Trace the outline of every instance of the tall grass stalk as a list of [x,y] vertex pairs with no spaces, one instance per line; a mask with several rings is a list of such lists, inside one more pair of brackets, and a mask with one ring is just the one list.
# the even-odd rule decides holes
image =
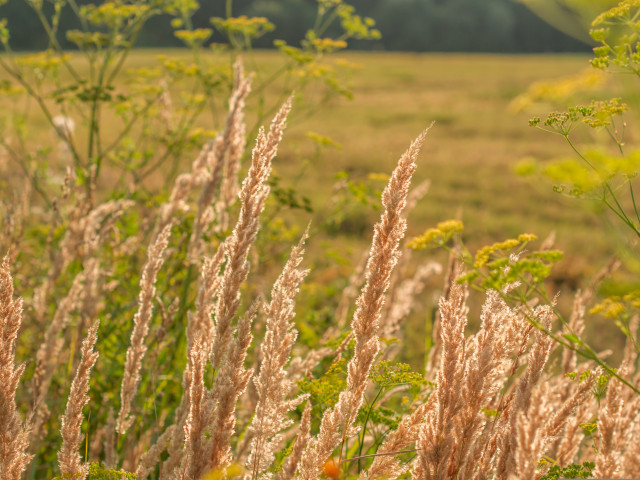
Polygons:
[[[463,265],[452,256],[440,303],[431,358],[421,373],[393,360],[398,348],[389,347],[429,276],[442,269],[431,262],[412,269],[414,261],[401,261],[408,208],[424,191],[424,183],[413,194],[410,187],[428,129],[418,136],[399,160],[382,193],[382,208],[362,275],[355,273],[341,302],[336,297],[334,326],[313,345],[299,341],[305,320],[294,316],[308,270],[302,267],[305,246],[315,240],[307,229],[284,263],[267,302],[251,288],[250,266],[257,264],[261,218],[271,191],[269,179],[294,98],[286,100],[267,129],[259,129],[244,180],[239,182],[245,128],[243,106],[251,79],[237,63],[227,127],[204,148],[187,173],[179,175],[169,196],[145,220],[151,234],[147,249],[121,241],[115,218],[123,221],[128,202],[112,201],[94,206],[79,194],[73,215],[79,221],[60,236],[60,254],[52,259],[52,269],[31,292],[34,319],[48,321],[34,359],[32,405],[16,405],[25,365],[16,366],[16,346],[23,316],[22,300],[14,300],[14,280],[7,255],[0,270],[0,474],[8,480],[22,480],[35,454],[41,463],[55,462],[61,475],[82,478],[103,467],[128,468],[140,479],[183,480],[242,477],[247,479],[396,478],[409,474],[415,479],[508,479],[542,477],[555,468],[584,468],[597,475],[640,475],[634,455],[638,450],[637,398],[618,379],[638,385],[637,351],[629,345],[622,367],[612,376],[597,370],[598,359],[582,362],[572,353],[557,352],[561,367],[549,365],[558,345],[547,333],[566,328],[579,332],[584,328],[585,305],[596,287],[577,295],[571,322],[560,322],[554,304],[507,303],[503,297],[519,286],[514,282],[486,292],[478,331],[469,336],[468,286],[458,282]],[[146,253],[139,277],[126,278],[126,273],[105,285],[105,255],[114,251],[128,260],[134,251]],[[101,316],[121,285],[132,287],[139,296]],[[109,389],[99,403],[89,387],[107,389],[120,385],[120,411],[115,417],[116,396]],[[342,328],[341,319],[362,282],[350,327]],[[48,390],[65,391],[71,383],[64,412],[52,401]],[[110,350],[124,326],[132,325],[128,343],[118,350]],[[67,341],[75,321],[75,332],[87,333],[79,348]],[[70,383],[61,367],[60,355],[69,354],[68,371],[76,371]],[[122,378],[110,378],[108,361],[125,369]],[[87,402],[101,424],[97,429],[87,417]],[[62,291],[61,300],[50,310],[46,299]],[[228,230],[225,223],[237,212],[236,224]]]

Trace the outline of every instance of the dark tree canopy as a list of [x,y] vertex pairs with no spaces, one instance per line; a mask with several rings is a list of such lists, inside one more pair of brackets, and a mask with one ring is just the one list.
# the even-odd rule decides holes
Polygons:
[[[546,24],[522,5],[511,0],[351,0],[359,14],[374,18],[383,37],[376,41],[352,41],[350,48],[384,50],[460,52],[500,52],[509,53],[577,51],[589,51],[589,46],[565,35]],[[276,25],[276,29],[256,42],[256,47],[271,48],[276,38],[297,45],[314,21],[316,4],[315,0],[235,0],[233,15],[264,16]],[[0,16],[8,20],[13,49],[41,49],[47,46],[46,36],[32,10],[25,0],[9,0],[0,10]],[[149,21],[139,39],[138,46],[149,47],[181,46],[180,42],[175,38],[168,17],[158,16]],[[206,1],[192,19],[195,27],[205,28],[211,26],[209,19],[215,16],[224,16],[224,1]],[[79,27],[69,9],[61,18],[61,32]],[[212,40],[216,42],[224,42],[222,35],[217,31]],[[60,41],[67,46],[64,36],[62,32]]]

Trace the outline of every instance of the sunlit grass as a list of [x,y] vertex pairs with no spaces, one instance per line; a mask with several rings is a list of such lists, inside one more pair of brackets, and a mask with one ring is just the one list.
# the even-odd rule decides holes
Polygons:
[[[513,166],[523,157],[549,158],[569,152],[563,140],[528,127],[528,119],[533,115],[546,113],[552,106],[542,104],[537,111],[514,114],[508,104],[534,81],[552,79],[582,71],[588,63],[588,55],[527,56],[359,53],[349,52],[340,55],[351,67],[346,78],[354,94],[354,99],[334,98],[307,119],[293,112],[287,136],[274,167],[283,187],[293,187],[311,199],[314,210],[320,213],[327,206],[337,172],[346,171],[355,179],[365,180],[369,173],[389,172],[406,143],[432,121],[437,122],[425,146],[417,174],[417,180],[431,179],[431,187],[428,194],[412,213],[409,222],[409,235],[418,234],[441,220],[462,215],[469,247],[473,248],[525,232],[534,232],[543,238],[555,230],[557,237],[556,246],[567,254],[554,274],[560,283],[573,288],[598,270],[615,253],[618,240],[583,203],[554,194],[550,182],[536,184],[518,177],[513,172]],[[323,241],[311,242],[309,258],[321,264],[328,254],[344,258],[348,263],[327,268],[324,275],[344,277],[369,241],[369,226],[378,214],[363,207],[347,228],[328,243]],[[282,57],[275,52],[255,52],[245,56],[246,69],[257,71],[256,88],[282,66]],[[158,55],[187,58],[189,54],[182,50],[143,50],[132,53],[126,68],[152,68],[158,64]],[[342,148],[326,148],[318,159],[314,157],[315,146],[306,133],[311,131],[330,138]],[[268,99],[279,98],[287,89],[286,75],[262,92]],[[30,124],[32,138],[52,134],[43,118]],[[415,314],[413,328],[421,330],[427,311]],[[202,116],[197,124],[204,128],[214,128],[211,116]],[[309,220],[309,213],[294,213],[296,223],[302,225]],[[253,113],[260,95],[254,95],[248,99]],[[160,172],[149,180],[153,183],[166,181]],[[14,107],[6,100],[1,100],[6,112]],[[83,68],[80,59],[73,59],[73,66]],[[256,118],[249,115],[248,126],[254,125]],[[16,169],[4,159],[5,169]],[[307,100],[315,93],[306,91]]]

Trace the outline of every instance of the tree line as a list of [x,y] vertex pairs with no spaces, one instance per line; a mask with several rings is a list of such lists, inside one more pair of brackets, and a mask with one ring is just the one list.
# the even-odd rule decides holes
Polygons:
[[[519,53],[579,51],[589,51],[589,46],[558,31],[545,23],[520,3],[509,0],[350,0],[360,15],[373,18],[383,38],[373,41],[351,41],[349,47],[356,49],[399,51],[484,52]],[[255,42],[255,47],[270,48],[277,38],[293,45],[297,45],[314,22],[317,5],[315,0],[236,0],[233,5],[233,15],[261,16],[268,18],[277,28]],[[47,46],[47,36],[26,0],[10,0],[0,7],[0,17],[7,19],[10,31],[12,48],[20,50],[38,50]],[[139,38],[138,47],[170,47],[183,45],[174,35],[168,16],[159,15],[148,22]],[[219,1],[204,1],[193,18],[194,28],[211,28],[210,18],[225,16],[225,2]],[[77,20],[67,5],[60,21],[60,42],[67,45],[64,32],[79,27]],[[223,34],[217,31],[210,41],[221,43],[225,41]],[[78,3],[92,3],[87,0]],[[53,13],[53,3],[49,7]]]

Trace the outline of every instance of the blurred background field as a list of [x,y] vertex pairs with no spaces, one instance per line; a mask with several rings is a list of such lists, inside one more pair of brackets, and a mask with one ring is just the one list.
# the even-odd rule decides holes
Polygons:
[[[430,190],[410,215],[408,237],[418,235],[440,221],[460,216],[465,226],[464,238],[472,252],[482,246],[527,232],[537,234],[541,241],[555,231],[557,248],[566,254],[551,276],[550,289],[565,289],[560,305],[569,306],[572,292],[604,266],[620,247],[620,238],[588,204],[553,192],[553,183],[541,177],[524,178],[516,174],[516,166],[528,157],[544,160],[571,154],[564,139],[528,126],[528,119],[535,115],[543,115],[555,107],[549,103],[535,103],[522,110],[515,108],[516,99],[537,82],[555,82],[581,75],[588,67],[588,54],[540,55],[451,54],[343,52],[331,61],[346,68],[344,80],[354,94],[352,98],[334,97],[315,112],[303,108],[314,101],[314,90],[305,91],[294,111],[274,168],[281,189],[292,189],[309,200],[311,210],[278,211],[277,218],[285,221],[291,238],[310,220],[316,228],[330,217],[332,224],[328,230],[315,230],[317,236],[310,241],[308,258],[313,272],[305,289],[313,297],[315,286],[345,281],[370,243],[371,227],[377,217],[375,198],[403,150],[420,131],[435,120],[423,152],[416,179],[431,181]],[[409,347],[408,359],[417,366],[423,355],[422,335],[433,309],[443,278],[432,279],[425,299],[414,313],[408,327],[418,334],[407,339],[418,343]],[[180,50],[137,50],[130,55],[120,88],[130,88],[140,68],[154,69],[160,56],[188,61],[188,54]],[[279,68],[279,53],[272,51],[251,51],[245,57],[246,69],[255,72],[257,88]],[[276,104],[288,89],[286,76],[259,93]],[[49,125],[35,113],[29,128],[40,125],[43,131],[29,131],[31,137],[47,143],[54,137]],[[588,94],[604,97],[625,91],[622,85],[605,80]],[[6,154],[2,163],[6,188],[18,172]],[[167,170],[162,168],[147,179],[149,186],[168,185]],[[272,258],[260,259],[275,276],[279,267],[278,254],[288,249],[285,242]],[[415,255],[446,262],[445,252],[432,250]],[[211,129],[216,124],[205,114],[194,123],[198,128]],[[249,112],[260,111],[259,95],[249,96]],[[178,99],[185,92],[175,85],[170,94]],[[179,167],[176,173],[188,170],[191,159]],[[257,280],[266,288],[270,281],[269,277]],[[282,226],[270,226],[275,237]],[[570,91],[565,100],[580,98]],[[50,165],[51,172],[60,171],[60,165]],[[105,191],[112,187],[106,175]],[[249,113],[249,126],[257,120]],[[266,220],[277,216],[266,211]],[[628,129],[628,138],[633,138],[633,128]],[[612,340],[605,335],[603,346]],[[60,176],[51,175],[54,184]]]
[[[563,291],[559,301],[563,311],[568,311],[576,288],[584,287],[589,278],[606,265],[624,242],[623,237],[590,203],[554,193],[552,181],[543,177],[525,178],[516,174],[517,165],[528,156],[543,160],[572,155],[569,147],[561,137],[530,127],[527,122],[534,114],[543,116],[555,106],[543,102],[515,112],[514,100],[537,82],[552,82],[581,75],[589,65],[586,55],[530,55],[400,54],[350,53],[342,56],[360,66],[352,71],[354,100],[339,99],[305,122],[296,123],[289,132],[275,169],[294,175],[300,158],[311,155],[304,134],[309,130],[326,135],[340,144],[341,148],[328,151],[310,166],[297,185],[310,196],[316,208],[322,209],[337,171],[347,171],[355,179],[365,180],[372,173],[389,172],[412,137],[432,121],[436,122],[428,137],[417,175],[417,180],[430,179],[430,190],[410,215],[408,236],[417,235],[440,221],[460,216],[465,226],[464,240],[471,250],[526,232],[537,234],[541,241],[555,231],[557,248],[565,252],[565,258],[554,268],[549,286],[549,292]],[[425,330],[442,282],[441,278],[432,281],[407,326],[408,335],[404,336],[411,362],[418,366]],[[363,208],[347,214],[340,232],[340,242],[352,249],[351,264],[367,244],[375,214]],[[600,348],[622,345],[622,335],[605,326],[610,320],[591,318],[588,334]],[[611,82],[603,84],[595,95],[608,96],[625,91],[623,86]],[[430,250],[419,254],[420,258],[434,257],[446,265],[445,252]],[[632,139],[636,130],[630,126],[626,138]],[[473,301],[475,319],[480,304]],[[588,137],[581,137],[586,144],[593,140]]]
[[[412,137],[435,121],[418,173],[418,180],[432,180],[429,193],[412,214],[410,233],[416,234],[436,222],[456,216],[460,208],[471,245],[480,245],[526,231],[534,232],[543,237],[557,229],[558,243],[583,261],[602,260],[612,253],[614,242],[603,233],[591,235],[587,246],[582,240],[587,232],[593,232],[595,216],[585,211],[579,203],[552,193],[552,183],[533,183],[516,175],[516,167],[523,158],[532,157],[542,160],[571,154],[563,139],[528,126],[528,120],[535,115],[545,115],[554,105],[541,103],[522,111],[515,111],[512,102],[535,82],[550,82],[579,74],[588,67],[588,56],[575,54],[551,55],[494,55],[344,52],[334,62],[349,66],[345,79],[353,93],[353,98],[335,97],[315,112],[294,110],[287,135],[275,166],[276,174],[310,198],[314,210],[323,210],[340,172],[347,172],[351,180],[368,182],[377,174],[388,174]],[[254,51],[245,58],[246,69],[257,73],[256,83],[270,76],[278,66],[279,54],[272,51]],[[127,62],[137,69],[156,66],[158,56],[187,59],[189,54],[179,51],[136,50]],[[355,237],[368,233],[372,218],[362,218],[358,211],[354,218],[345,218],[342,231]],[[31,135],[46,145],[55,132],[34,111]],[[279,99],[286,90],[286,80],[269,86],[265,96]],[[205,115],[196,122],[199,129],[214,128],[210,118]],[[621,88],[612,83],[602,86],[600,95],[604,97]],[[164,171],[155,175],[149,182],[168,181]],[[316,146],[324,142],[322,150],[316,159]],[[9,159],[3,158],[4,167],[13,167]],[[5,111],[15,107],[5,99]],[[179,96],[186,92],[175,89],[171,95]],[[257,103],[257,96],[251,96],[248,104]],[[128,84],[136,78],[130,70]],[[380,177],[377,186],[383,186],[384,178]],[[249,125],[256,121],[249,113]],[[299,99],[304,104],[309,98]]]
[[[159,271],[149,317],[149,369],[142,375],[136,431],[116,441],[124,469],[132,469],[138,455],[173,417],[183,392],[191,321],[200,304],[201,262],[227,243],[241,209],[237,185],[247,174],[256,135],[293,92],[293,108],[268,181],[270,189],[256,242],[248,254],[249,276],[238,282],[237,317],[269,295],[275,279],[308,223],[311,227],[303,264],[311,270],[296,299],[295,322],[299,333],[293,354],[301,358],[324,355],[305,371],[305,380],[329,380],[328,366],[353,353],[346,339],[376,220],[380,219],[381,193],[402,152],[432,122],[412,185],[430,188],[409,213],[406,241],[449,219],[461,220],[431,236],[431,247],[416,252],[402,245],[403,255],[393,275],[383,316],[402,330],[384,329],[398,359],[424,374],[436,328],[438,301],[445,292],[445,273],[434,274],[414,299],[408,292],[432,260],[447,271],[450,259],[445,247],[461,240],[468,252],[464,266],[477,277],[471,281],[469,331],[478,329],[486,290],[518,280],[521,286],[501,294],[524,312],[538,302],[556,305],[558,317],[570,317],[574,295],[614,258],[622,259],[622,268],[607,275],[587,308],[606,299],[601,312],[587,315],[584,335],[562,337],[586,349],[580,354],[603,365],[594,352],[602,352],[611,366],[619,364],[632,316],[640,314],[640,263],[634,240],[640,239],[640,213],[632,200],[640,169],[637,78],[640,68],[635,40],[640,34],[639,11],[605,18],[602,30],[593,30],[592,18],[618,3],[614,0],[232,0],[199,4],[198,0],[29,1],[0,4],[0,194],[0,253],[9,252],[16,291],[25,301],[25,313],[15,358],[28,361],[17,403],[26,418],[41,410],[44,434],[31,447],[37,455],[28,472],[29,480],[56,475],[59,422],[83,332],[93,317],[101,319],[93,396],[102,400],[86,421],[87,433],[109,424],[108,408],[122,403],[118,395],[149,248],[161,225],[173,221],[165,263]],[[258,363],[266,318],[259,314],[247,358]],[[38,383],[47,359],[42,346],[69,345],[53,358],[42,395]],[[537,235],[537,241],[515,240],[477,260],[477,250],[524,233]],[[564,256],[548,273],[547,266],[561,255],[537,251],[550,236]],[[598,151],[598,168],[588,169],[580,152]],[[567,120],[576,151],[553,128],[562,128]],[[245,106],[244,71],[253,75]],[[559,348],[552,355],[549,371],[558,372]],[[101,459],[100,444],[93,439],[91,458]],[[206,375],[212,386],[219,373],[213,366]]]

